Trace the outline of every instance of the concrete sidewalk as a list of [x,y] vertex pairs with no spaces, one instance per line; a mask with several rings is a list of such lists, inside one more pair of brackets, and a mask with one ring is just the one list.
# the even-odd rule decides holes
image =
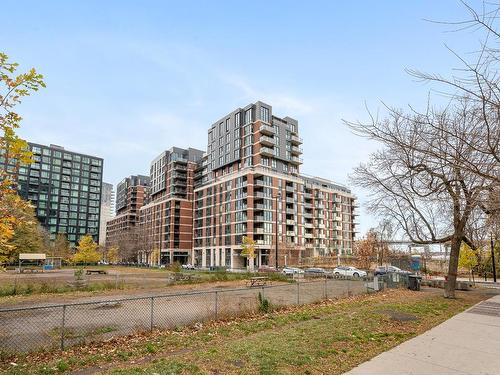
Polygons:
[[346,373],[350,375],[374,375],[381,374],[385,375],[420,374],[432,375],[471,374],[500,374],[500,295],[497,295],[472,307],[466,311],[455,316],[423,334],[401,344]]

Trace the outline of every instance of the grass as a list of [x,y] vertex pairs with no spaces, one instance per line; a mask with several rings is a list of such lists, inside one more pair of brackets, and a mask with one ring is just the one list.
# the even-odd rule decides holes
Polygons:
[[0,286],[0,297],[5,297],[19,295],[53,294],[60,294],[78,291],[89,292],[104,291],[109,290],[124,289],[124,285],[123,282],[116,283],[112,281],[94,282],[78,286],[50,283],[43,281],[41,282],[17,283],[4,285]]
[[484,298],[477,293],[459,293],[457,300],[444,300],[439,290],[434,293],[398,290],[388,292],[283,309],[168,331],[155,331],[69,349],[64,352],[46,353],[34,353],[24,356],[3,358],[4,365],[0,367],[0,372],[14,374],[54,374],[95,366],[103,367],[110,374],[196,374],[219,373],[254,374],[318,373],[339,374],[408,339],[429,329]]

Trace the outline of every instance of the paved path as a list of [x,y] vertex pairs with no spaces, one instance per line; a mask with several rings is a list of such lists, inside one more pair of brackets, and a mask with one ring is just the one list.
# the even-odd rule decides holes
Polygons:
[[468,310],[455,316],[438,326],[360,365],[346,374],[353,375],[374,375],[381,374],[385,375],[426,374],[432,375],[471,374],[477,375],[482,374],[500,374],[500,294],[488,300],[479,303]]

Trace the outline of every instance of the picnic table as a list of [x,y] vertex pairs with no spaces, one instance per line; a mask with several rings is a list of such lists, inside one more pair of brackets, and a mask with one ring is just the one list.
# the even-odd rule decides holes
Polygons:
[[107,274],[107,271],[103,270],[95,269],[87,269],[86,271],[86,275],[90,275],[95,273],[98,274]]
[[258,286],[263,286],[268,284],[270,280],[269,279],[268,277],[251,277],[247,282],[247,286],[251,287]]

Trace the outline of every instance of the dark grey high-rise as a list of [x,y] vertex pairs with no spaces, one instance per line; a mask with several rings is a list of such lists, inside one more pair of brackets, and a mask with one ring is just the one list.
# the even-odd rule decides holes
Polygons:
[[100,207],[102,183],[103,159],[97,157],[69,151],[60,146],[54,145],[47,146],[33,143],[29,143],[33,156],[34,162],[28,166],[21,167],[18,176],[20,195],[24,198],[30,200],[35,207],[37,219],[49,231],[51,239],[55,239],[57,233],[66,233],[70,242],[75,245],[81,236],[90,233],[95,241],[99,242]]

